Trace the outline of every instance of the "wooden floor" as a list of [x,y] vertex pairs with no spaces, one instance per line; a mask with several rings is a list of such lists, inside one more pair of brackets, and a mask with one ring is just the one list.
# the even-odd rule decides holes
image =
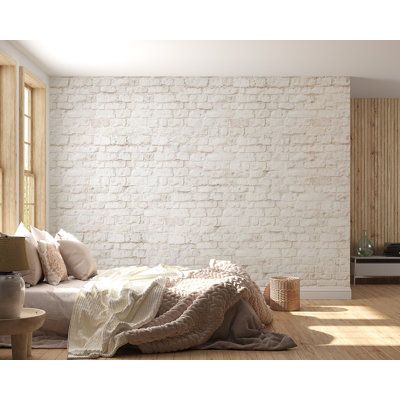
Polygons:
[[[353,300],[314,300],[302,301],[301,311],[289,313],[281,312],[274,312],[273,330],[290,334],[299,347],[287,351],[275,352],[247,351],[188,351],[176,353],[149,355],[144,355],[130,352],[126,350],[117,354],[117,359],[152,360],[201,360],[208,359],[228,360],[245,359],[249,360],[326,359],[400,359],[400,285],[358,285],[353,288]],[[32,359],[67,359],[67,351],[64,349],[32,349]],[[11,349],[0,349],[0,359],[11,359]]]

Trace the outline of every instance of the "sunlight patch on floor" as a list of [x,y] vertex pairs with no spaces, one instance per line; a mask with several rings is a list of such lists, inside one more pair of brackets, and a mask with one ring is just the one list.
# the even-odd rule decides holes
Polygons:
[[329,338],[324,345],[343,345],[350,346],[354,345],[359,346],[382,346],[383,339],[386,346],[400,346],[400,327],[388,325],[389,326],[357,326],[335,325],[327,325],[325,326],[311,326],[307,328],[316,335],[326,335],[326,339]]
[[385,338],[385,343],[382,343],[382,339],[378,338],[372,339],[366,339],[361,337],[343,338],[334,337],[331,342],[321,345],[324,346],[355,346],[359,347],[366,346],[387,347],[391,347],[396,346],[397,348],[400,344],[400,340],[393,338]]
[[349,305],[345,306],[327,306],[309,307],[305,307],[299,311],[289,313],[294,316],[296,316],[316,318],[322,320],[333,319],[342,320],[340,319],[353,320],[358,320],[361,314],[363,319],[381,320],[391,318],[387,315],[377,310],[372,307],[354,305],[350,306]]

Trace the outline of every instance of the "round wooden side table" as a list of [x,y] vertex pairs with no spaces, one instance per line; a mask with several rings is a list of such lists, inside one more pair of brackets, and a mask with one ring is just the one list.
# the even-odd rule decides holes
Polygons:
[[44,310],[33,308],[24,308],[21,312],[20,318],[10,319],[0,319],[0,335],[11,335],[12,353],[12,358],[15,360],[23,360],[28,358],[31,354],[32,333],[43,325],[46,317],[46,313]]

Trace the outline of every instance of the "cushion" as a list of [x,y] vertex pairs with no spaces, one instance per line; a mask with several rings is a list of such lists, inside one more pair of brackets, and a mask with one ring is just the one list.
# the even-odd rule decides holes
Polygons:
[[79,239],[78,239],[72,234],[62,229],[60,229],[58,233],[55,236],[55,238],[57,241],[62,240],[67,240],[78,241],[79,243]]
[[16,231],[14,236],[25,237],[26,251],[27,260],[29,265],[29,270],[20,272],[25,282],[26,283],[33,286],[40,282],[43,278],[43,274],[41,264],[38,253],[37,248],[37,243],[35,239],[32,235],[30,231],[29,231],[21,221]]
[[92,255],[88,247],[78,240],[59,240],[59,249],[66,266],[69,275],[71,275],[78,279],[83,280],[87,280],[93,276],[97,274],[97,267],[95,258]]
[[64,262],[57,245],[55,243],[42,240],[38,240],[38,250],[39,254],[42,264],[43,271],[47,282],[52,285],[57,285],[61,282],[68,279],[67,269]]
[[58,244],[56,240],[51,234],[44,230],[41,230],[37,228],[33,227],[31,227],[31,233],[34,238],[38,243],[40,240],[52,243],[58,246]]

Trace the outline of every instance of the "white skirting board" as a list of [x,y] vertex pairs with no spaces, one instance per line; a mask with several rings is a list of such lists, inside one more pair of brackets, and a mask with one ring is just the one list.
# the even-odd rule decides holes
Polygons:
[[[352,293],[350,287],[341,287],[327,286],[325,287],[301,287],[300,292],[301,299],[306,300],[310,299],[310,300],[314,299],[329,300],[341,299],[348,300],[352,298]],[[263,293],[265,288],[263,286],[261,289]]]

